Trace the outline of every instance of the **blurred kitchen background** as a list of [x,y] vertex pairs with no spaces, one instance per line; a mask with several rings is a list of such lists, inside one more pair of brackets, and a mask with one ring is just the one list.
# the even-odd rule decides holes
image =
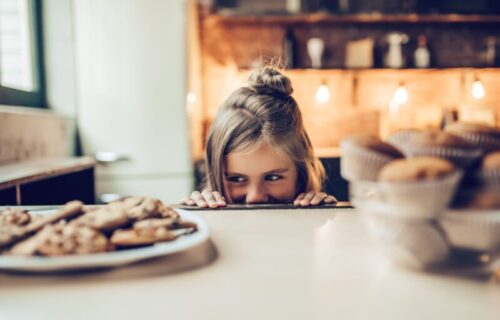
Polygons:
[[500,82],[500,2],[492,0],[252,0],[0,0],[0,204],[54,204],[77,197],[87,202],[104,202],[126,195],[151,195],[169,202],[177,202],[199,184],[205,137],[219,105],[234,89],[244,84],[251,69],[269,63],[283,67],[294,84],[294,96],[302,110],[306,126],[316,150],[330,173],[326,189],[342,200],[347,200],[347,184],[339,176],[339,140],[352,133],[363,132],[384,136],[397,129],[435,127],[456,119],[499,125],[500,93],[495,88]]

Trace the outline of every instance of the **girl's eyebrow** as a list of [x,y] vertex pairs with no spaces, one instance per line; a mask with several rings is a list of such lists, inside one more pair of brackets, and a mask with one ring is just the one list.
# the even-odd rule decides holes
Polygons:
[[246,176],[246,175],[235,172],[224,172],[224,176],[236,176],[234,175],[241,176]]
[[[265,175],[275,173],[285,173],[289,171],[289,169],[287,168],[277,168],[269,171],[264,172],[263,175]],[[235,176],[233,175],[241,176],[245,176],[247,175],[235,172],[224,172],[224,176]]]
[[274,169],[266,172],[263,174],[279,173],[285,173],[289,171],[289,169],[287,168],[276,168],[278,169]]

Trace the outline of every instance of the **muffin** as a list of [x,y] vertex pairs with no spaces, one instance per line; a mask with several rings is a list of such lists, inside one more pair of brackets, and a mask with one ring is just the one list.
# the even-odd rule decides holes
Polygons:
[[497,209],[488,210],[487,207],[494,207],[498,208],[499,202],[497,197],[490,197],[488,193],[479,193],[474,204],[477,208],[471,208],[447,211],[438,219],[441,226],[446,233],[449,242],[453,247],[484,252],[497,252],[500,248],[500,221]]
[[391,145],[374,136],[365,134],[358,134],[345,139],[341,143],[342,156],[341,161],[341,173],[344,178],[351,181],[368,180],[375,181],[380,170],[386,164],[395,159],[403,158],[404,156],[401,152]]
[[421,130],[415,129],[403,129],[394,132],[388,135],[386,139],[388,143],[389,143],[405,154],[407,154],[407,152],[408,142],[411,137],[412,136],[420,131]]
[[446,260],[450,251],[445,236],[438,226],[434,221],[427,219],[403,219],[395,217],[390,217],[382,214],[366,216],[366,222],[371,236],[380,244],[383,251],[392,261],[402,266],[414,269],[426,269],[438,265]]
[[487,152],[496,150],[500,150],[500,131],[496,128],[486,125],[478,123],[464,122],[454,122],[447,126],[444,130],[449,133],[462,138],[471,144],[480,148],[484,151]]
[[482,163],[481,168],[479,174],[479,179],[481,183],[482,187],[486,192],[495,193],[500,199],[500,151],[496,151],[488,154],[484,157]]
[[430,156],[447,159],[454,163],[457,167],[465,168],[473,164],[482,154],[482,150],[463,139],[447,132],[436,130],[424,130],[414,134],[409,138],[407,150],[407,154],[409,157]]
[[461,172],[449,160],[433,157],[418,157],[414,158],[395,160],[383,167],[379,175],[386,200],[393,205],[399,206],[404,214],[413,216],[428,217],[435,217],[445,209],[450,201],[461,177]]

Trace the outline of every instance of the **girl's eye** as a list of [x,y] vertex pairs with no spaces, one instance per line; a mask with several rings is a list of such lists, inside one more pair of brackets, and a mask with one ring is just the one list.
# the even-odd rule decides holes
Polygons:
[[282,179],[283,177],[279,175],[275,175],[271,174],[272,175],[266,175],[265,178],[266,181],[276,181]]
[[240,176],[230,176],[226,177],[227,181],[235,183],[241,183],[245,181],[244,177]]

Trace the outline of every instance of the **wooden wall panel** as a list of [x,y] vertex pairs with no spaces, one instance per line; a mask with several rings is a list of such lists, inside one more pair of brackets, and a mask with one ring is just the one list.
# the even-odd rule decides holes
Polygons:
[[[439,127],[444,110],[458,109],[465,120],[476,119],[500,125],[500,91],[495,89],[500,80],[500,68],[454,68],[449,69],[379,69],[357,70],[335,69],[293,69],[284,71],[291,78],[294,89],[294,96],[302,110],[306,127],[316,148],[335,150],[343,136],[360,131],[375,133],[384,136],[394,130],[409,127]],[[207,128],[224,99],[235,89],[245,84],[251,69],[266,64],[280,65],[283,48],[283,40],[285,29],[292,27],[300,45],[297,54],[302,67],[310,66],[304,44],[309,37],[318,36],[328,41],[324,58],[324,66],[337,68],[343,66],[343,46],[332,47],[333,43],[341,43],[365,33],[383,36],[382,27],[370,25],[348,26],[298,24],[293,26],[277,23],[268,24],[250,23],[238,24],[236,18],[230,23],[209,17],[200,21],[201,70],[202,133],[199,139],[203,143]],[[440,34],[429,25],[421,26],[404,26],[410,34],[416,37],[421,32],[441,41],[438,45],[446,44],[437,54],[434,61],[446,66],[461,65],[480,65],[479,55],[484,33],[494,31],[488,26],[445,25]],[[402,81],[406,86],[409,97],[408,102],[395,112],[389,112],[389,104],[397,87]],[[322,105],[315,101],[315,92],[323,81],[330,87],[331,99]],[[472,82],[478,77],[482,82],[486,92],[484,99],[478,100],[471,97]],[[377,41],[376,59],[380,59],[380,45]]]

